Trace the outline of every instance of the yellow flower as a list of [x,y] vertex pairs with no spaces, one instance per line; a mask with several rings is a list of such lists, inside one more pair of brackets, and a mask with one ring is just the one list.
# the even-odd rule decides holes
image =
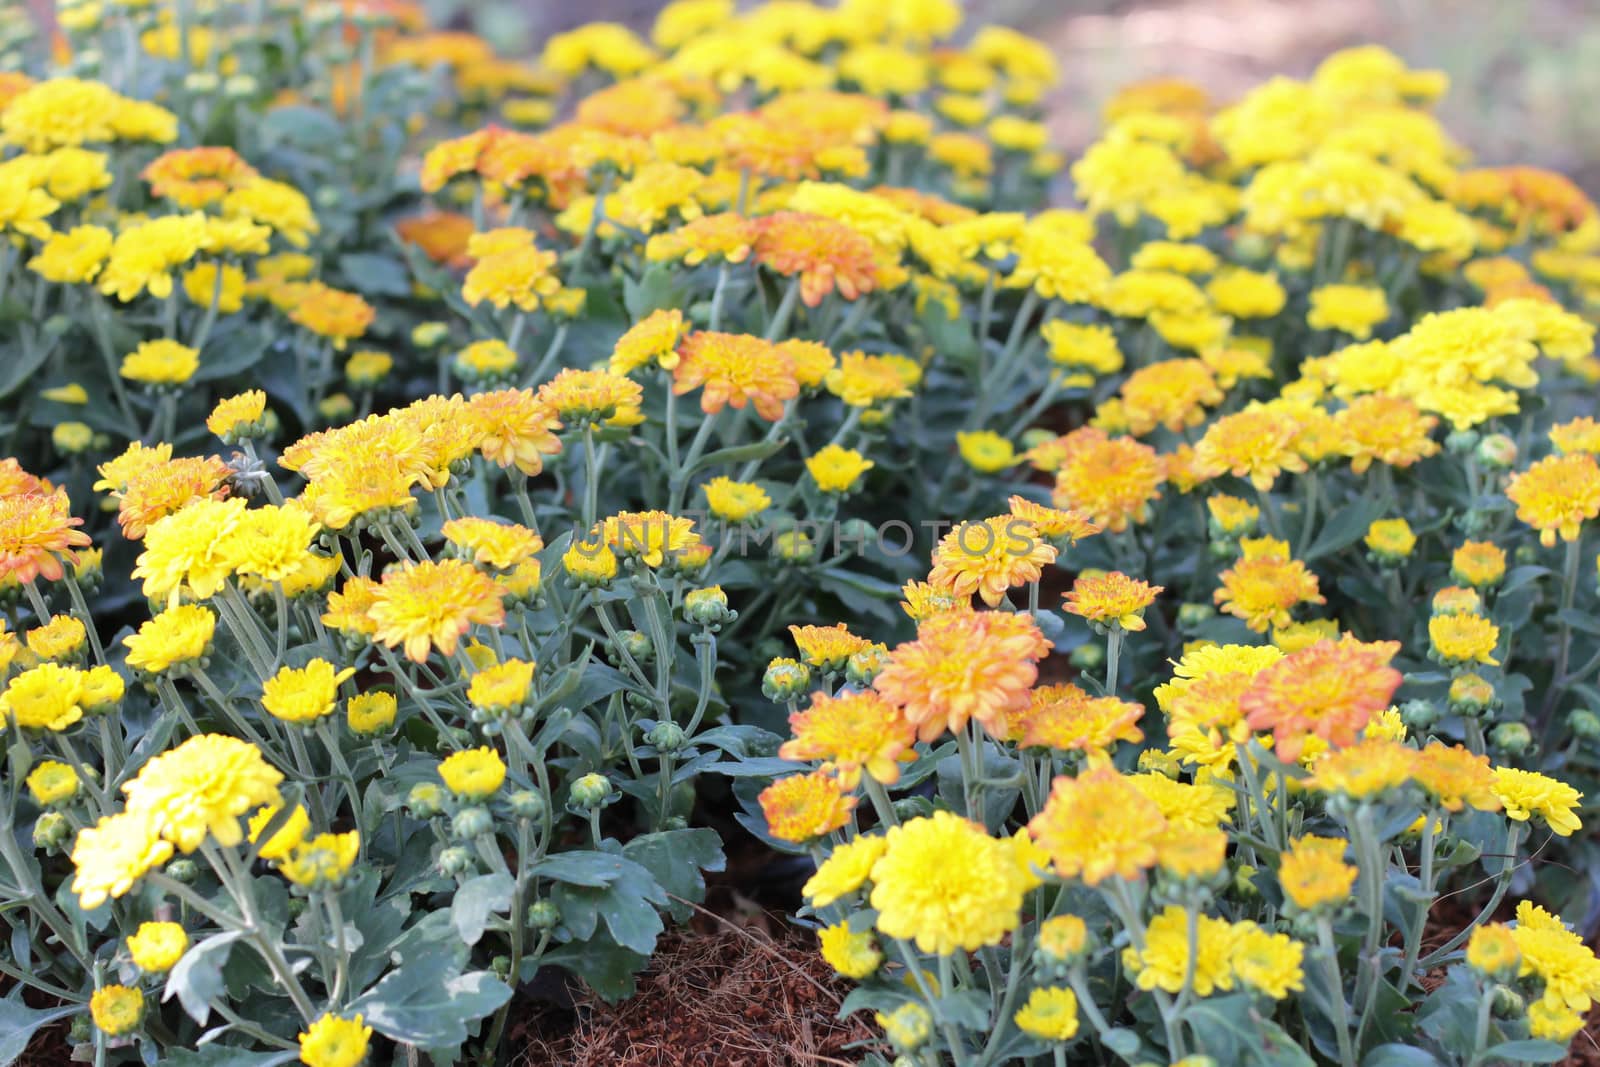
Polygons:
[[211,244],[205,215],[195,214],[163,216],[129,226],[116,235],[105,265],[99,276],[99,289],[125,303],[148,291],[154,298],[165,299],[172,293],[173,282],[171,272],[186,263]]
[[1540,542],[1547,547],[1555,546],[1558,535],[1562,541],[1575,541],[1580,535],[1582,523],[1600,515],[1600,465],[1588,452],[1547,457],[1534,464],[1527,470],[1512,476],[1505,491],[1508,498],[1517,505],[1517,518],[1540,531]]
[[478,565],[497,570],[509,570],[524,562],[545,546],[537,533],[523,526],[474,516],[464,516],[447,521],[440,530],[445,540],[462,555]]
[[75,797],[80,789],[80,781],[75,770],[69,765],[54,760],[42,760],[32,769],[25,779],[25,783],[34,801],[42,807],[51,807],[63,804]]
[[877,1024],[898,1050],[909,1053],[926,1043],[932,1033],[933,1021],[927,1008],[915,1001],[907,1001],[888,1014],[876,1012],[874,1017]]
[[1140,631],[1146,628],[1143,612],[1165,588],[1151,585],[1115,571],[1095,576],[1080,576],[1064,597],[1066,611],[1107,627],[1119,628],[1125,631]]
[[199,368],[199,354],[197,350],[168,339],[143,342],[135,351],[125,356],[120,367],[121,376],[130,380],[151,385],[172,385],[186,383]]
[[847,449],[837,444],[829,444],[818,451],[805,461],[807,469],[817,486],[825,493],[845,493],[850,491],[865,472],[876,466],[874,462],[864,458],[861,453],[853,449]]
[[1300,603],[1323,604],[1326,599],[1320,595],[1319,579],[1300,561],[1289,558],[1287,543],[1270,538],[1240,540],[1243,556],[1238,563],[1220,575],[1221,587],[1214,592],[1213,601],[1226,612],[1244,620],[1252,630],[1262,634],[1272,627],[1285,627],[1291,623],[1290,610]]
[[284,667],[263,683],[262,707],[270,714],[281,721],[297,724],[310,724],[332,713],[336,709],[339,685],[356,673],[354,668],[337,669],[326,660],[317,657],[302,668]]
[[1466,541],[1452,553],[1451,575],[1455,580],[1477,589],[1496,585],[1505,575],[1507,559],[1505,551],[1493,542]]
[[755,483],[736,481],[726,476],[718,476],[703,486],[708,508],[714,516],[730,523],[742,523],[754,518],[771,506],[772,500],[765,490]]
[[1055,319],[1044,324],[1039,332],[1048,344],[1047,355],[1054,362],[1065,367],[1084,368],[1098,375],[1112,374],[1122,369],[1125,360],[1118,347],[1115,335],[1110,326],[1077,324]]
[[345,833],[323,833],[295,844],[286,857],[278,861],[278,871],[293,884],[306,888],[337,887],[355,864],[360,852],[360,833],[353,830]]
[[275,803],[263,807],[249,818],[247,829],[248,840],[257,847],[256,851],[261,858],[271,861],[279,861],[287,858],[304,839],[310,828],[310,818],[305,808],[299,804],[289,813],[277,829],[264,840],[260,838],[281,811],[281,807]]
[[1307,323],[1314,329],[1339,331],[1363,341],[1370,338],[1373,328],[1386,320],[1390,312],[1386,293],[1382,288],[1345,284],[1329,284],[1311,291]]
[[169,608],[141,624],[138,632],[123,638],[128,649],[127,662],[129,666],[158,675],[174,666],[193,662],[201,658],[210,646],[215,632],[216,616],[208,607],[195,604],[180,604]]
[[1493,790],[1504,806],[1506,817],[1521,822],[1527,822],[1533,814],[1540,816],[1553,833],[1565,838],[1583,826],[1576,814],[1582,794],[1566,783],[1535,772],[1508,767],[1495,767]]
[[266,394],[260,390],[251,390],[220,400],[215,406],[205,423],[210,432],[229,443],[234,443],[241,439],[260,435],[264,429]]
[[803,775],[796,774],[781,778],[761,792],[759,800],[770,834],[777,839],[794,843],[805,843],[838,829],[847,823],[856,803],[856,799],[846,793],[835,777],[821,771]]
[[887,840],[881,836],[860,836],[836,848],[802,887],[802,893],[816,910],[825,908],[845,896],[857,891],[869,878],[872,868],[887,848]]
[[1489,922],[1474,929],[1468,941],[1466,952],[1466,959],[1469,965],[1486,977],[1508,978],[1514,977],[1521,964],[1521,955],[1513,930],[1505,923]]
[[1600,963],[1578,935],[1566,928],[1560,919],[1527,900],[1518,903],[1513,938],[1522,957],[1520,976],[1536,976],[1544,981],[1544,993],[1532,1007],[1543,1006],[1546,1011],[1587,1014],[1594,1000],[1600,997]]
[[653,363],[669,371],[677,367],[680,358],[676,348],[686,332],[683,313],[677,309],[657,309],[630,327],[615,344],[609,364],[612,373],[625,375]]
[[45,661],[68,662],[80,659],[87,636],[87,630],[83,622],[71,615],[55,615],[44,625],[27,631],[25,639],[28,650],[39,659]]
[[821,954],[830,967],[842,976],[859,981],[875,973],[883,960],[882,952],[878,949],[870,932],[856,932],[845,922],[821,928],[818,933]]
[[1038,987],[1031,992],[1025,1005],[1014,1014],[1014,1020],[1019,1029],[1033,1037],[1050,1041],[1068,1041],[1075,1037],[1079,1028],[1077,999],[1072,989],[1061,987]]
[[403,645],[407,656],[415,662],[424,662],[433,648],[445,655],[453,655],[461,637],[474,625],[497,627],[504,621],[503,588],[466,561],[448,559],[410,564],[386,574],[374,593],[368,615],[375,625],[374,638],[391,648]]
[[348,700],[346,710],[348,725],[353,732],[366,735],[374,734],[387,729],[393,724],[397,711],[397,701],[394,694],[380,691],[359,694]]
[[1044,808],[1027,826],[1035,842],[1048,851],[1057,874],[1096,885],[1110,877],[1134,878],[1157,863],[1157,845],[1167,826],[1159,806],[1128,779],[1109,766],[1088,771],[1076,778],[1057,777]]
[[1039,581],[1043,566],[1056,560],[1059,551],[1046,541],[1033,526],[1008,514],[960,524],[942,538],[934,551],[929,584],[960,597],[969,597],[976,593],[990,606],[1001,604],[1010,588]]
[[700,536],[694,531],[692,520],[660,511],[641,512],[620,512],[604,520],[603,531],[608,546],[624,558],[635,559],[652,568],[658,568],[701,546]]
[[963,460],[974,469],[982,473],[994,473],[1005,469],[1017,463],[1017,455],[1012,442],[992,431],[957,432],[958,449]]
[[47,281],[66,284],[78,284],[94,280],[110,255],[113,245],[113,236],[109,230],[95,225],[79,225],[68,231],[53,231],[40,247],[38,254],[28,261],[28,267]]
[[210,309],[214,303],[217,313],[233,314],[241,310],[246,282],[242,269],[232,264],[219,264],[213,261],[203,261],[186,271],[182,280],[184,291],[189,301],[203,309]]
[[1142,950],[1131,946],[1123,950],[1123,965],[1133,976],[1139,988],[1147,990],[1159,989],[1174,994],[1183,991],[1187,977],[1195,994],[1204,997],[1234,988],[1235,978],[1231,964],[1234,939],[1232,927],[1227,921],[1202,914],[1197,917],[1196,952],[1191,963],[1187,914],[1181,906],[1169,905],[1149,921]]
[[673,392],[680,396],[702,387],[700,406],[705,415],[714,415],[729,405],[740,411],[751,405],[760,417],[772,423],[782,417],[786,402],[799,395],[799,386],[792,357],[771,342],[759,337],[708,331],[698,331],[685,338],[679,347],[680,360],[673,370]]
[[128,937],[127,946],[134,963],[147,974],[155,974],[167,972],[181,959],[189,944],[187,933],[180,924],[173,922],[145,922],[140,924],[135,934]]
[[64,730],[82,718],[85,674],[75,668],[44,662],[11,678],[0,696],[0,726],[14,718],[19,727],[57,731]]
[[502,785],[506,776],[506,765],[495,750],[486,746],[475,749],[456,752],[439,763],[438,772],[446,787],[455,795],[473,800],[482,800],[494,794]]
[[71,857],[75,870],[72,887],[84,911],[93,910],[110,898],[118,898],[126,894],[143,875],[163,864],[173,854],[173,845],[158,833],[158,813],[146,810],[132,810],[101,818],[95,825],[79,832]]
[[1444,663],[1451,666],[1478,663],[1494,666],[1499,662],[1492,657],[1500,635],[1499,627],[1485,617],[1472,612],[1457,612],[1446,614],[1434,614],[1429,620],[1428,628],[1432,652]]
[[1269,932],[1253,922],[1247,920],[1232,924],[1233,939],[1231,964],[1237,980],[1277,1001],[1304,989],[1303,961],[1304,945],[1285,934]]
[[310,1067],[357,1067],[365,1060],[372,1029],[363,1025],[363,1017],[360,1013],[349,1019],[325,1013],[309,1025],[306,1031],[298,1035],[301,1061]]
[[144,1010],[144,996],[138,988],[119,985],[108,985],[98,989],[93,993],[90,1003],[91,1013],[95,1026],[107,1036],[118,1036],[130,1033],[137,1029],[142,1021]]
[[976,825],[949,812],[942,811],[888,829],[885,852],[872,869],[871,905],[878,911],[877,928],[887,937],[912,941],[925,953],[944,955],[996,944],[1017,927],[1024,895],[1032,884],[1016,861],[1015,846],[1007,839],[993,839]]
[[1406,519],[1376,520],[1370,524],[1364,539],[1365,544],[1381,559],[1400,560],[1409,556],[1415,546],[1417,538]]
[[283,774],[266,762],[259,749],[247,742],[218,734],[193,736],[175,748],[148,761],[134,778],[123,786],[129,813],[150,813],[160,835],[186,853],[191,853],[210,837],[225,848],[235,846],[245,838],[239,818],[259,805],[277,803]]
[[1358,872],[1357,868],[1344,862],[1346,841],[1307,835],[1293,840],[1290,849],[1281,856],[1278,877],[1285,896],[1294,906],[1307,911],[1336,907],[1347,901]]
[[485,668],[472,676],[467,695],[474,707],[486,710],[509,710],[519,708],[528,701],[536,668],[534,663],[516,659],[509,659],[502,663]]

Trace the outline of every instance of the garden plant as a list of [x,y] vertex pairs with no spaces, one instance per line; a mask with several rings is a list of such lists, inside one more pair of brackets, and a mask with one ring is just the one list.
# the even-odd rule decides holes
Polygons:
[[1599,411],[1600,211],[1571,181],[1531,166],[1479,166],[1430,112],[1448,81],[1373,45],[1329,55],[1305,81],[1279,77],[1230,102],[1176,79],[1132,83],[1105,107],[1102,135],[1074,161],[1051,149],[1043,116],[1059,71],[1049,47],[1007,28],[966,23],[956,0],[675,0],[645,32],[596,22],[511,59],[401,0],[61,0],[50,40],[7,7],[0,39],[0,1067],[54,1026],[95,1066],[507,1062],[530,988],[554,975],[618,1001],[738,847],[805,867],[791,910],[875,1034],[853,1051],[877,1067],[1109,1064],[1456,1067],[1560,1061],[1600,996],[1600,856],[1586,831],[1600,767]]

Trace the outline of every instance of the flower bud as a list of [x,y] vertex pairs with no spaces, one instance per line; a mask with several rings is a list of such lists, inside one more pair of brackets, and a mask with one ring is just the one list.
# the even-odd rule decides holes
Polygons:
[[1523,997],[1514,989],[1505,985],[1495,985],[1493,992],[1492,1012],[1497,1018],[1508,1019],[1520,1018],[1526,1013],[1527,1005]]
[[732,620],[737,614],[730,609],[727,595],[719,585],[692,590],[685,594],[683,602],[683,610],[686,620],[695,624],[708,627],[717,627]]
[[645,740],[663,754],[674,754],[682,750],[687,740],[684,730],[675,723],[668,721],[657,723],[645,736]]
[[1426,731],[1438,718],[1438,709],[1431,701],[1415,699],[1402,704],[1399,710],[1402,720],[1410,730],[1418,732]]
[[845,674],[848,683],[861,688],[867,688],[888,663],[888,651],[883,645],[872,645],[851,655],[847,662]]
[[528,908],[526,918],[529,926],[537,930],[551,930],[561,923],[562,917],[559,907],[549,900],[534,901]]
[[445,849],[440,853],[438,862],[440,869],[445,875],[452,876],[464,874],[472,870],[475,866],[475,858],[471,850],[458,846],[453,846]]
[[1593,711],[1586,709],[1579,709],[1572,712],[1568,717],[1568,725],[1574,736],[1584,741],[1594,741],[1600,738],[1600,716]]
[[488,809],[482,806],[475,805],[463,808],[454,815],[451,825],[451,836],[457,840],[468,841],[493,831],[493,818]]
[[411,339],[413,344],[420,348],[431,348],[437,346],[449,336],[449,327],[445,322],[430,321],[421,323],[414,327],[411,332]]
[[815,548],[810,537],[802,531],[790,530],[778,533],[774,539],[774,550],[777,557],[787,563],[798,564],[809,562],[815,555]]
[[811,672],[807,666],[793,659],[779,658],[771,661],[763,677],[762,686],[763,695],[776,702],[797,699],[807,691],[811,682]]
[[490,963],[490,968],[500,979],[505,980],[509,978],[511,970],[511,960],[509,956],[505,955],[498,955],[493,957]]
[[619,631],[618,657],[622,658],[623,652],[637,663],[649,663],[654,659],[655,647],[650,637],[639,631],[630,629]]
[[1447,700],[1452,711],[1465,716],[1476,717],[1496,706],[1497,702],[1493,685],[1476,673],[1463,673],[1452,679],[1448,692]]
[[585,811],[596,809],[604,805],[611,796],[612,786],[609,780],[603,775],[591,772],[582,776],[574,782],[571,788],[571,801],[574,806]]
[[220,86],[220,80],[217,74],[209,71],[194,71],[187,74],[184,79],[184,86],[187,91],[198,94],[214,94]]
[[1102,667],[1105,662],[1105,652],[1103,647],[1099,642],[1091,640],[1074,648],[1069,655],[1069,663],[1081,671],[1092,671]]
[[1518,456],[1518,449],[1514,439],[1503,433],[1485,435],[1479,442],[1476,449],[1476,456],[1479,463],[1490,470],[1508,470],[1516,464]]
[[892,805],[897,819],[903,823],[914,819],[932,816],[933,808],[931,801],[927,797],[913,796],[895,800]]
[[182,884],[191,884],[196,880],[199,874],[199,869],[195,861],[185,858],[179,858],[169,863],[164,870],[166,874]]
[[1480,435],[1474,430],[1467,429],[1450,432],[1446,437],[1445,445],[1451,454],[1458,455],[1464,455],[1472,452],[1478,445],[1481,439]]
[[1092,938],[1082,918],[1075,915],[1067,914],[1048,919],[1040,925],[1035,952],[1036,961],[1046,964],[1071,964],[1084,957],[1092,947]]
[[542,794],[531,790],[519,790],[510,794],[507,799],[508,803],[513,814],[519,819],[536,820],[543,818],[546,807]]
[[46,811],[40,815],[34,826],[33,833],[33,841],[36,848],[48,851],[58,848],[72,836],[72,826],[64,814],[53,811]]
[[439,784],[432,782],[422,782],[412,787],[407,798],[407,805],[416,818],[427,819],[442,813],[446,802],[445,792]]
[[1491,733],[1491,743],[1497,751],[1513,757],[1528,755],[1534,748],[1534,741],[1530,730],[1525,724],[1518,722],[1507,722],[1496,725]]

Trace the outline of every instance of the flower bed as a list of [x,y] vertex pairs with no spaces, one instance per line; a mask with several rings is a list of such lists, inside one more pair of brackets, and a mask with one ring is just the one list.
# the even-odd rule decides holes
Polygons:
[[[950,0],[669,4],[647,36],[601,23],[550,39],[537,63],[502,59],[474,36],[430,30],[406,3],[63,5],[54,55],[18,37],[30,73],[0,73],[0,595],[0,712],[7,758],[0,798],[5,1054],[60,1019],[94,1062],[347,1065],[424,1054],[437,1062],[510,1055],[518,992],[567,974],[605,1002],[627,999],[667,930],[692,915],[734,832],[808,867],[794,918],[853,989],[838,1008],[875,1037],[851,1047],[864,1063],[1334,1063],[1349,1067],[1556,1061],[1600,993],[1585,821],[1600,728],[1592,529],[1600,504],[1592,309],[1600,294],[1600,215],[1569,181],[1528,167],[1476,168],[1427,110],[1447,85],[1378,48],[1353,49],[1225,105],[1178,81],[1133,84],[1107,108],[1104,135],[1066,169],[1082,210],[1050,206],[1049,183],[1063,167],[1040,120],[1056,65],[1046,47],[1001,27],[966,27]],[[1473,918],[1430,939],[1434,904],[1461,896]],[[662,975],[695,954],[676,938]]]

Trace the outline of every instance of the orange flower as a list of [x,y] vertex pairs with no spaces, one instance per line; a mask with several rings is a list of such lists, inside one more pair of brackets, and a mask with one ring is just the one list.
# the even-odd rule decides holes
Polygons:
[[1100,527],[1089,519],[1083,512],[1069,509],[1061,509],[1039,504],[1014,494],[1008,500],[1008,506],[1013,517],[1031,525],[1043,536],[1055,541],[1066,541],[1072,544],[1100,532]]
[[1344,451],[1351,459],[1351,469],[1356,473],[1364,473],[1375,459],[1393,467],[1409,467],[1421,459],[1438,453],[1439,445],[1428,436],[1439,422],[1435,416],[1423,414],[1411,400],[1402,397],[1374,394],[1355,398],[1336,418],[1346,436]]
[[844,299],[853,300],[873,290],[876,265],[874,246],[870,240],[843,223],[821,216],[789,211],[782,211],[762,218],[754,254],[760,264],[785,277],[800,276],[800,299],[808,307],[817,307],[827,295],[837,290]]
[[542,472],[544,456],[560,454],[563,445],[555,433],[562,426],[553,409],[527,389],[507,389],[476,394],[468,401],[470,414],[481,434],[478,448],[483,457],[503,468],[515,467],[530,478]]
[[1164,589],[1114,571],[1094,576],[1080,576],[1064,597],[1066,611],[1107,627],[1119,627],[1126,631],[1140,631],[1146,628],[1142,613]]
[[812,625],[801,626],[791,625],[789,631],[804,661],[810,666],[826,672],[842,671],[852,655],[871,647],[872,643],[864,638],[851,634],[843,622],[828,627]]
[[1285,760],[1296,760],[1308,736],[1316,736],[1334,746],[1352,745],[1373,715],[1388,707],[1404,676],[1388,664],[1399,648],[1398,642],[1363,643],[1346,637],[1338,641],[1324,641],[1290,655],[1261,671],[1239,701],[1252,730],[1273,732],[1278,755]]
[[228,495],[227,480],[232,472],[218,456],[188,457],[154,463],[136,470],[119,493],[118,521],[124,537],[130,540],[139,540],[154,523],[196,501],[206,499],[222,499]]
[[805,843],[846,825],[857,799],[847,794],[837,779],[821,770],[802,775],[796,774],[777,780],[760,794],[759,801],[768,824],[768,832],[777,839],[794,843]]
[[1582,523],[1600,516],[1600,466],[1588,452],[1546,457],[1511,478],[1506,490],[1507,497],[1517,505],[1517,518],[1540,531],[1540,542],[1547,547],[1555,546],[1558,535],[1562,541],[1576,541],[1580,536]]
[[697,331],[686,338],[680,347],[681,360],[674,370],[674,393],[683,395],[702,385],[701,409],[707,414],[715,414],[728,405],[741,410],[750,403],[762,418],[775,421],[782,417],[785,401],[798,396],[799,388],[792,359],[770,342],[758,337],[709,331]]
[[879,783],[892,784],[899,780],[901,757],[915,741],[914,729],[893,705],[871,689],[832,697],[822,692],[814,694],[809,709],[788,717],[792,737],[780,747],[778,756],[786,760],[823,760],[822,770],[834,774],[845,789],[855,789],[863,771]]
[[1054,457],[1059,459],[1053,501],[1056,507],[1082,511],[1094,522],[1116,533],[1147,519],[1149,504],[1158,497],[1167,472],[1155,450],[1130,438],[1112,438],[1100,430],[1085,426],[1059,439]]
[[1181,358],[1158,362],[1134,371],[1123,383],[1120,392],[1129,423],[1129,431],[1135,436],[1144,436],[1159,425],[1177,433],[1190,426],[1198,426],[1205,418],[1204,408],[1221,403],[1224,397],[1210,368],[1198,358]]
[[920,623],[915,641],[901,644],[890,653],[888,665],[877,675],[873,686],[898,707],[917,728],[920,740],[932,742],[946,732],[963,730],[970,717],[978,719],[992,737],[1004,737],[1008,732],[1008,717],[1028,707],[1030,689],[1037,677],[1036,661],[1048,652],[1049,645],[1029,615],[995,612],[940,614]]
[[466,253],[469,240],[475,229],[471,218],[460,213],[431,211],[399,220],[394,225],[395,234],[403,241],[420,249],[431,261],[453,267],[464,265],[468,260]]
[[646,244],[646,258],[652,262],[681,261],[689,266],[696,266],[709,259],[720,259],[731,264],[741,263],[748,259],[761,231],[759,222],[734,213],[721,213],[700,217],[665,233],[653,235]]
[[1305,472],[1308,465],[1295,449],[1297,430],[1296,422],[1283,411],[1254,403],[1242,411],[1220,418],[1210,426],[1195,448],[1197,471],[1206,478],[1216,478],[1226,474],[1248,479],[1260,491],[1268,490],[1282,471]]
[[319,281],[314,281],[306,284],[288,312],[291,321],[331,341],[335,349],[343,350],[349,340],[363,336],[375,317],[375,309],[357,294],[338,290]]
[[643,395],[642,386],[630,379],[607,370],[585,370],[566,368],[538,388],[537,399],[554,410],[561,419],[574,424],[599,423],[617,420],[624,425],[634,425],[639,421],[638,414]]
[[1457,812],[1468,806],[1481,811],[1499,811],[1503,805],[1495,791],[1495,778],[1487,756],[1474,754],[1460,745],[1447,746],[1434,740],[1416,756],[1414,778],[1439,806],[1451,812]]
[[219,202],[232,190],[250,179],[259,177],[259,173],[229,147],[199,147],[169,150],[156,158],[144,168],[140,176],[149,183],[152,196],[169,199],[184,210],[198,210]]
[[1271,627],[1288,625],[1292,622],[1291,609],[1301,603],[1324,604],[1326,599],[1320,595],[1319,578],[1301,561],[1290,558],[1287,543],[1269,538],[1251,539],[1241,539],[1244,558],[1220,575],[1221,587],[1214,592],[1214,601],[1222,610],[1243,620],[1255,632],[1264,633]]
[[392,570],[383,576],[368,613],[376,627],[373,638],[391,648],[404,644],[406,655],[415,662],[424,662],[434,647],[447,656],[454,655],[459,639],[475,624],[499,627],[504,619],[503,588],[467,561],[449,559],[438,562],[426,561]]
[[1091,770],[1077,778],[1057,777],[1044,808],[1029,822],[1027,829],[1035,844],[1049,853],[1057,874],[1067,878],[1077,877],[1092,887],[1112,876],[1133,879],[1157,863],[1157,847],[1168,827],[1158,804],[1114,768],[1108,766]]
[[49,581],[59,581],[63,576],[63,561],[76,562],[75,548],[89,546],[91,538],[73,528],[82,524],[83,520],[70,515],[70,504],[64,490],[49,492],[28,492],[0,498],[0,578],[8,578],[20,583],[41,577]]
[[1102,762],[1111,748],[1120,741],[1135,743],[1143,740],[1144,734],[1137,725],[1145,710],[1142,705],[1112,697],[1091,697],[1075,685],[1061,684],[1039,687],[1033,691],[1028,708],[1018,716],[1021,729],[1020,743],[1024,746],[1086,752],[1092,765]]
[[1039,581],[1043,565],[1054,562],[1058,553],[1033,526],[1009,514],[960,524],[942,538],[934,553],[929,583],[959,596],[969,597],[976,591],[991,608],[1003,602],[1009,588]]

